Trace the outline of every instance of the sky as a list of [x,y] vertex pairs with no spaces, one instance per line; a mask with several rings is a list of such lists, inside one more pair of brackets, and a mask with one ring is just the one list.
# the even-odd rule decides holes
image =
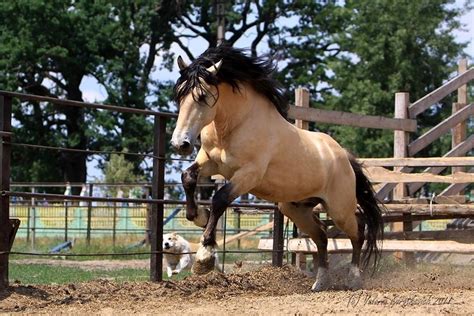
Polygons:
[[[457,42],[467,42],[468,45],[465,52],[469,58],[469,65],[472,65],[474,60],[474,9],[462,15],[460,20],[464,30],[458,30],[453,33]],[[107,95],[104,89],[98,84],[96,80],[90,77],[86,77],[82,82],[80,87],[83,94],[84,101],[89,102],[100,102],[106,99]],[[88,161],[88,181],[95,181],[102,176],[102,172],[97,167],[97,160]],[[176,80],[178,77],[178,72],[175,67],[171,73],[165,69],[156,68],[158,69],[154,74],[155,77],[159,76],[161,80]],[[202,42],[189,43],[191,51],[195,52],[195,56],[203,52],[205,48]],[[174,45],[171,49],[177,53],[177,55],[181,54],[184,56],[178,46]],[[466,0],[456,0],[454,6],[462,6]],[[247,44],[243,41],[237,45],[244,48]],[[159,65],[161,60],[157,59],[156,65]],[[474,0],[468,0],[473,4],[474,4]],[[176,175],[170,175],[174,179]],[[146,50],[145,46],[142,50]]]

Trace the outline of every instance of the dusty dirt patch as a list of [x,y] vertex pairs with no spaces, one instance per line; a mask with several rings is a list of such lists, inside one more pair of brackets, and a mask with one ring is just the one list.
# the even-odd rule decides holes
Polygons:
[[394,271],[365,280],[364,290],[352,292],[342,290],[343,276],[334,278],[336,290],[319,293],[309,292],[313,279],[289,266],[282,268],[264,267],[252,272],[228,274],[224,275],[215,273],[204,276],[191,276],[179,281],[169,281],[161,283],[139,282],[118,283],[105,280],[76,284],[43,286],[28,286],[15,284],[7,291],[0,293],[0,312],[83,313],[119,314],[140,313],[171,314],[207,314],[205,315],[277,314],[352,313],[464,313],[474,313],[474,291],[473,287],[474,271],[471,267],[455,270],[433,269],[427,272]]

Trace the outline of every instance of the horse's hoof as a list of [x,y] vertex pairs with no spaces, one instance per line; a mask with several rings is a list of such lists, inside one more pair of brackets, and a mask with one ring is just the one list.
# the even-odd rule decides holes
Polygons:
[[317,274],[316,281],[313,285],[311,289],[314,292],[319,292],[324,291],[330,289],[330,279],[327,268],[319,268]]
[[207,224],[210,214],[210,210],[207,208],[201,208],[201,207],[197,209],[197,215],[193,220],[194,224],[199,227],[205,228]]
[[362,289],[362,280],[360,276],[358,277],[352,277],[352,278],[347,280],[345,284],[348,290],[353,290],[351,291]]
[[350,269],[349,267],[349,272],[347,280],[345,283],[347,289],[352,290],[358,290],[362,288],[362,279],[361,277],[359,268],[357,266],[351,265]]
[[211,246],[203,246],[201,245],[196,254],[196,259],[192,267],[192,273],[200,275],[206,274],[210,272],[214,269],[215,265],[216,259],[215,249]]

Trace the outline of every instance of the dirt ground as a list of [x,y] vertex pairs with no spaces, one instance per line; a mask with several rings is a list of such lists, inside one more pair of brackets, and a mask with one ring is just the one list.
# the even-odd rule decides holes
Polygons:
[[119,283],[108,280],[100,280],[78,284],[33,286],[14,283],[8,291],[0,292],[0,312],[45,313],[90,313],[106,315],[119,314],[157,314],[162,315],[179,314],[232,315],[253,314],[276,315],[282,314],[307,315],[319,313],[400,314],[437,314],[441,313],[474,314],[474,267],[445,267],[433,266],[428,269],[412,271],[401,269],[377,274],[373,277],[365,276],[364,289],[357,291],[346,291],[343,286],[345,271],[333,271],[334,290],[318,293],[311,293],[310,288],[314,280],[291,266],[280,268],[265,266],[249,272],[237,271],[227,274],[212,273],[204,276],[191,276],[179,281],[168,281],[160,283],[142,282],[129,282]]

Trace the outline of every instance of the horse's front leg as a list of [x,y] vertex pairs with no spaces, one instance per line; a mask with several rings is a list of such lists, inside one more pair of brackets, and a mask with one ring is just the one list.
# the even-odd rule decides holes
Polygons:
[[212,200],[210,215],[207,225],[201,240],[201,245],[197,252],[195,262],[193,266],[192,271],[197,274],[204,274],[213,270],[216,259],[216,230],[217,222],[231,202],[239,196],[248,192],[258,184],[263,174],[263,170],[253,167],[251,168],[239,169],[230,180],[227,184],[217,191]]
[[186,198],[186,216],[187,220],[192,221],[199,227],[206,227],[209,216],[209,210],[202,208],[198,208],[195,198],[195,191],[199,176],[208,176],[217,173],[217,166],[213,161],[209,160],[207,155],[204,151],[200,150],[194,163],[184,171],[181,176]]

